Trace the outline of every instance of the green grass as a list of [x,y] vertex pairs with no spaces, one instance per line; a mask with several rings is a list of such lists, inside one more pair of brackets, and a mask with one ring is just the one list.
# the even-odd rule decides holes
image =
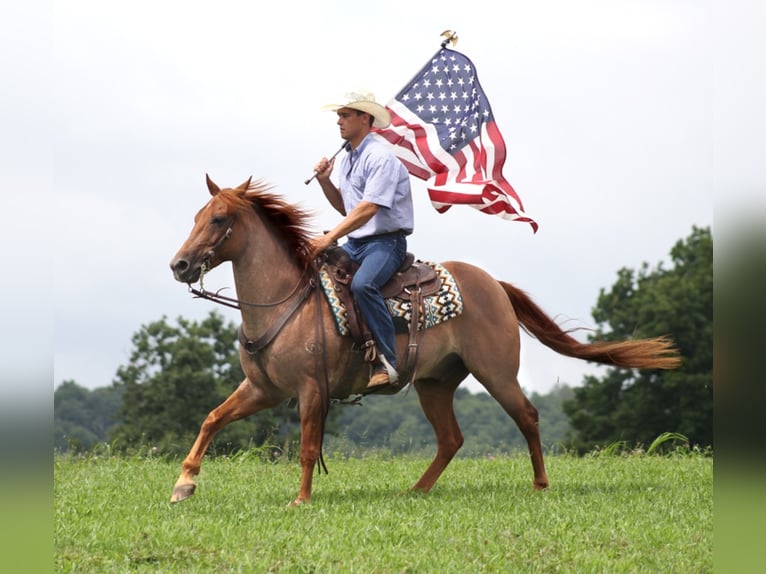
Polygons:
[[562,455],[546,458],[552,488],[543,492],[532,491],[529,457],[518,455],[488,459],[457,459],[452,463],[429,495],[408,491],[430,461],[422,458],[371,457],[348,460],[328,456],[329,475],[315,476],[313,503],[296,508],[285,508],[297,493],[300,469],[294,462],[269,463],[249,455],[204,460],[195,497],[173,506],[168,500],[181,463],[152,458],[106,456],[81,458],[57,455],[54,462],[55,480],[54,554],[56,572],[347,572],[351,573],[598,572],[708,572],[712,570],[713,458],[694,454],[657,456],[629,453],[610,455],[598,453],[584,458]]

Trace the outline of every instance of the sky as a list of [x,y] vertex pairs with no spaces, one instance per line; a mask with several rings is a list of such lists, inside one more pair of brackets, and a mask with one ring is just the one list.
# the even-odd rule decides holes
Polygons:
[[[498,3],[484,0],[363,3],[347,1],[258,3],[245,1],[153,1],[109,2],[69,0],[6,7],[2,27],[2,132],[3,243],[8,251],[3,271],[4,386],[18,376],[52,378],[54,387],[67,379],[89,388],[111,385],[119,366],[129,363],[132,335],[154,320],[202,319],[213,310],[238,323],[238,312],[193,298],[172,276],[167,264],[190,232],[194,214],[207,200],[205,173],[222,186],[236,186],[252,175],[274,184],[278,193],[314,212],[317,232],[338,222],[316,183],[303,185],[317,160],[334,152],[340,144],[335,115],[320,109],[348,91],[366,87],[384,104],[438,51],[442,30],[457,31],[457,49],[473,60],[508,150],[504,173],[541,229],[534,235],[528,226],[457,207],[440,216],[430,205],[422,182],[413,178],[416,228],[408,247],[421,260],[466,260],[527,291],[541,307],[567,327],[595,327],[591,314],[601,289],[610,289],[620,269],[668,262],[670,249],[696,226],[712,226],[715,195],[741,195],[748,206],[766,187],[762,161],[766,128],[759,102],[766,101],[759,26],[765,11],[755,2],[552,0]],[[585,362],[562,357],[526,336],[522,342],[520,382],[526,390],[546,393],[557,383],[580,385],[584,375],[604,372]],[[207,289],[233,286],[230,266],[222,266],[205,277]]]

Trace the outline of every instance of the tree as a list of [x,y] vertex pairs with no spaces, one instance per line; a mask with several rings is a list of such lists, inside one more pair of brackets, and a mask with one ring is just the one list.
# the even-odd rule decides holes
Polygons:
[[694,228],[688,239],[678,241],[670,252],[674,268],[666,270],[661,263],[651,270],[646,262],[638,272],[625,268],[619,270],[617,281],[609,292],[601,291],[592,315],[600,327],[591,339],[614,340],[669,335],[678,347],[683,360],[681,368],[669,372],[610,369],[602,379],[592,376],[586,377],[584,386],[576,389],[574,398],[563,405],[574,430],[573,445],[581,451],[620,440],[633,444],[648,444],[664,432],[678,432],[688,437],[691,443],[706,446],[713,446],[713,397],[712,374],[713,340],[713,244],[710,228]]
[[117,422],[117,415],[121,402],[121,388],[106,387],[90,390],[78,385],[74,380],[66,380],[54,392],[54,446],[58,451],[77,450],[91,450],[96,444],[107,441],[109,431]]
[[[133,348],[128,365],[119,367],[114,385],[123,390],[123,401],[120,413],[121,422],[110,433],[116,447],[152,446],[165,453],[185,453],[190,447],[206,415],[223,401],[243,380],[237,345],[237,331],[232,322],[227,323],[219,313],[213,312],[200,323],[178,317],[176,326],[168,324],[165,317],[141,328],[132,338]],[[211,449],[211,454],[231,452],[254,445],[291,443],[297,431],[295,410],[284,407],[261,412],[244,421],[229,425],[219,432]]]

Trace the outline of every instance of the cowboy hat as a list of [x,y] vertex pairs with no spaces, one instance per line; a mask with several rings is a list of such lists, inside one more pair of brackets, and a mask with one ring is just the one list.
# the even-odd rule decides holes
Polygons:
[[375,101],[374,93],[369,92],[359,91],[345,94],[345,103],[324,105],[322,109],[330,111],[336,111],[342,108],[348,108],[360,111],[369,114],[374,118],[373,127],[380,128],[385,128],[389,126],[391,122],[390,114],[385,107]]

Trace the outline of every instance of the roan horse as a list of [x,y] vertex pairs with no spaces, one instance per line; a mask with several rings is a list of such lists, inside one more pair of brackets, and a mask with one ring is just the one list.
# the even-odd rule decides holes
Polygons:
[[[310,256],[308,213],[270,193],[267,186],[249,179],[236,188],[221,189],[207,177],[207,185],[212,198],[196,215],[191,233],[169,265],[176,279],[192,286],[209,270],[228,260],[232,263],[237,300],[242,316],[241,335],[255,338],[240,346],[240,359],[246,378],[235,391],[206,417],[175,484],[171,501],[177,502],[193,495],[202,459],[215,434],[227,424],[290,399],[297,400],[301,423],[300,461],[302,474],[299,491],[291,506],[310,502],[315,465],[319,463],[328,401],[365,393],[369,370],[359,350],[353,347],[351,338],[337,334],[329,306],[316,294],[316,267]],[[461,290],[465,312],[428,330],[420,342],[413,384],[425,415],[433,427],[437,442],[437,454],[413,489],[429,492],[464,441],[453,408],[453,396],[459,384],[470,372],[515,421],[527,442],[533,469],[535,490],[548,487],[538,424],[538,412],[523,393],[516,376],[519,370],[520,326],[552,350],[567,356],[624,368],[673,369],[681,362],[671,342],[664,337],[616,342],[580,343],[564,331],[523,292],[468,263],[445,262]],[[398,354],[402,357],[407,345],[407,334],[397,335]]]

